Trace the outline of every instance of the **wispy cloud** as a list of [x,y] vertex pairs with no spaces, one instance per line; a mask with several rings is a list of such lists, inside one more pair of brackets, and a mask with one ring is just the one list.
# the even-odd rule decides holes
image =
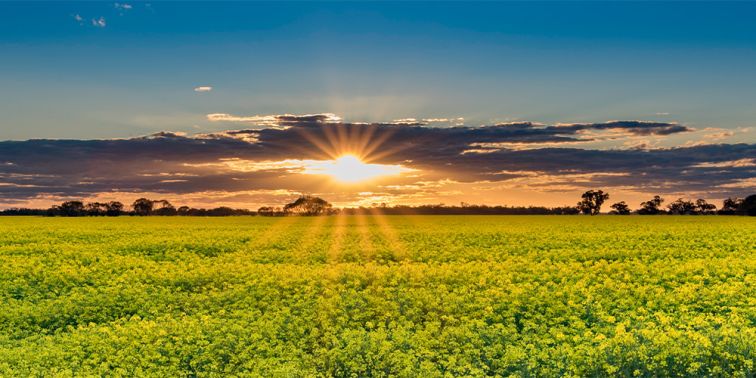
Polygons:
[[731,161],[709,162],[704,162],[693,165],[693,167],[714,168],[725,168],[748,167],[756,167],[756,158],[745,158],[743,159],[735,160]]
[[235,116],[230,114],[224,113],[214,113],[206,115],[208,121],[213,122],[229,122],[248,123],[256,125],[269,126],[278,126],[277,118],[274,116],[266,116],[262,115],[248,116]]
[[91,21],[92,25],[96,27],[103,28],[107,26],[106,20],[104,17],[100,16],[99,18],[93,18]]
[[411,118],[404,118],[396,119],[390,122],[390,124],[403,125],[429,125],[440,126],[447,125],[460,126],[464,125],[464,117],[450,118],[443,117],[435,118],[424,118],[420,119],[409,117]]
[[133,8],[132,5],[125,3],[119,3],[118,2],[114,3],[114,5],[115,8],[121,10],[129,10]]
[[287,114],[275,115],[266,115],[238,116],[225,113],[213,113],[206,116],[209,122],[223,122],[244,123],[257,126],[278,127],[300,126],[307,124],[316,124],[341,122],[341,118],[333,113],[310,114],[302,115]]
[[199,87],[195,87],[194,90],[196,92],[209,92],[213,90],[213,87],[211,86],[197,86]]
[[81,25],[82,23],[83,25],[83,18],[82,16],[78,14],[75,14],[72,16],[75,21]]

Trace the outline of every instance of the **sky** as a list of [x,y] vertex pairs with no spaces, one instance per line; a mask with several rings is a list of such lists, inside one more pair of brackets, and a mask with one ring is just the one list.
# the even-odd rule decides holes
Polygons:
[[[633,207],[653,195],[714,200],[756,192],[756,3],[743,2],[519,2],[515,3],[355,2],[253,3],[239,2],[0,2],[0,207],[45,206],[68,199],[132,201],[142,195],[205,208],[223,205],[246,208],[283,204],[301,194],[319,195],[339,206],[370,204],[472,203],[551,206],[574,205],[583,190],[601,188],[613,194],[609,202],[626,201]],[[358,162],[340,159],[344,155],[355,155]],[[337,173],[350,169],[351,178]]]

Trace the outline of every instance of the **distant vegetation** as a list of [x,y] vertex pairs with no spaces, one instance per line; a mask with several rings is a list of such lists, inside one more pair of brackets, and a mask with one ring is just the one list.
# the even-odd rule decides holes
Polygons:
[[[200,209],[183,206],[177,208],[166,200],[152,200],[145,198],[137,199],[127,210],[123,203],[117,201],[84,203],[83,201],[67,201],[47,209],[37,209],[15,208],[0,211],[0,215],[30,215],[75,217],[80,216],[234,216],[242,215],[283,216],[295,215],[308,216],[343,214],[351,215],[364,214],[405,215],[415,214],[420,215],[574,215],[578,214],[598,215],[610,195],[602,190],[589,190],[584,193],[576,206],[551,207],[533,206],[494,206],[469,204],[464,202],[457,206],[438,204],[413,206],[401,205],[389,206],[385,204],[338,209],[322,198],[307,195],[301,196],[294,201],[281,207],[265,206],[257,210],[235,209],[228,207],[221,207],[210,209]],[[704,199],[688,200],[680,198],[663,207],[665,200],[658,195],[647,201],[641,202],[638,210],[632,211],[627,203],[623,201],[617,202],[609,206],[612,210],[607,214],[616,215],[663,215],[756,215],[756,195],[751,195],[745,198],[726,198],[720,208]]]
[[[459,206],[433,205],[409,206],[397,206],[375,205],[368,207],[350,208],[342,209],[340,213],[353,214],[395,214],[446,215],[571,215],[579,214],[594,215],[599,214],[604,204],[609,198],[609,194],[599,190],[595,191],[591,190],[583,194],[579,203],[574,207],[539,207],[535,206],[521,207],[474,205],[463,203]],[[650,200],[642,202],[638,210],[632,211],[627,203],[623,201],[612,204],[608,214],[615,215],[664,215],[756,215],[756,195],[751,195],[745,198],[729,198],[724,200],[721,209],[701,198],[691,202],[680,198],[663,207],[664,199],[657,195]]]

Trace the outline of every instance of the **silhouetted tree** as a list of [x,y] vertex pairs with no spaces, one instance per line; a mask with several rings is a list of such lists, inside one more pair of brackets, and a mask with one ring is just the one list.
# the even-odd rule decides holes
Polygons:
[[728,198],[723,201],[722,207],[719,211],[719,214],[726,215],[733,215],[738,214],[743,202],[743,198]]
[[111,201],[106,204],[104,204],[106,209],[106,215],[109,216],[118,216],[122,214],[124,207],[123,203],[116,201]]
[[331,204],[321,198],[306,195],[300,197],[295,201],[284,206],[284,213],[289,214],[308,215],[308,216],[328,214],[332,208]]
[[275,212],[275,210],[273,207],[267,206],[263,206],[258,209],[258,214],[264,216],[273,216]]
[[582,200],[577,204],[577,208],[584,214],[588,214],[593,215],[599,214],[602,204],[609,198],[609,194],[605,193],[601,190],[588,190],[581,196]]
[[204,209],[189,208],[187,211],[186,215],[191,216],[205,216],[207,211]]
[[190,208],[187,206],[182,206],[177,209],[177,215],[184,216],[189,215]]
[[46,214],[48,216],[58,216],[62,215],[61,210],[59,205],[54,205],[47,209]]
[[523,214],[532,211],[532,213],[554,214],[563,215],[575,215],[580,214],[580,210],[575,207],[571,206],[564,206],[562,207],[556,207],[551,209],[543,208],[543,210],[534,207],[526,208],[509,208],[510,211],[504,213],[515,214]]
[[59,207],[60,215],[65,216],[82,216],[86,214],[84,205],[82,201],[67,201],[62,203]]
[[170,216],[178,214],[175,208],[169,201],[165,200],[158,200],[153,202],[153,207],[152,214],[160,216]]
[[87,203],[85,206],[85,211],[87,215],[92,216],[103,216],[105,215],[107,211],[106,204],[97,202],[93,202],[91,203]]
[[623,215],[628,215],[632,212],[631,211],[628,205],[623,201],[611,205],[612,211],[610,211],[610,214]]
[[756,194],[747,197],[743,200],[738,209],[738,212],[750,216],[756,216]]
[[[43,209],[18,208],[17,208],[11,208],[0,211],[0,215],[5,216],[26,216],[30,215],[39,216],[50,215],[49,210]],[[56,208],[58,207],[54,206]]]
[[152,212],[153,206],[153,201],[145,198],[138,198],[132,205],[133,210],[136,215],[144,216],[148,215]]
[[699,214],[704,215],[711,215],[716,214],[716,206],[713,204],[708,203],[706,200],[702,199],[698,199],[695,204],[696,210]]
[[669,214],[678,215],[694,215],[698,214],[696,206],[692,201],[682,200],[684,199],[680,198],[675,201],[671,203],[667,206]]
[[236,212],[233,208],[227,207],[220,207],[209,210],[207,213],[207,216],[231,216],[236,214]]
[[637,212],[642,215],[654,215],[659,214],[664,212],[660,207],[664,200],[664,199],[657,195],[653,199],[640,203],[641,208]]

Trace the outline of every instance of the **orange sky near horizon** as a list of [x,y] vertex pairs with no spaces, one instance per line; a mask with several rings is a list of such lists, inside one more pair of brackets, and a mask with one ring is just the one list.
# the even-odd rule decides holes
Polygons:
[[89,140],[37,140],[0,142],[0,208],[20,207],[45,208],[66,200],[105,201],[116,200],[128,204],[141,197],[171,201],[175,205],[207,208],[225,206],[255,210],[262,206],[281,206],[304,194],[321,197],[341,208],[384,203],[388,205],[471,204],[522,206],[575,206],[584,190],[600,189],[611,194],[607,205],[624,200],[632,209],[657,194],[669,200],[702,198],[718,204],[726,197],[744,197],[756,191],[756,146],[731,142],[733,137],[752,136],[752,129],[739,130],[739,135],[709,128],[700,129],[669,122],[611,121],[602,123],[545,125],[526,122],[476,126],[459,125],[457,119],[403,120],[380,123],[346,122],[336,115],[327,113],[304,115],[237,116],[212,114],[207,117],[246,128],[229,129],[222,132],[193,134],[163,132],[137,138]]

